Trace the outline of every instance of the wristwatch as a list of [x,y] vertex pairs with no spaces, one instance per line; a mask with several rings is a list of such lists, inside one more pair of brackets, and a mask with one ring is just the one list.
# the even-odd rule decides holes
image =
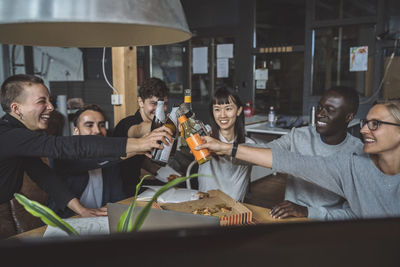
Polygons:
[[238,144],[236,140],[233,144],[231,155],[232,158],[233,156],[233,159],[236,155],[238,147]]

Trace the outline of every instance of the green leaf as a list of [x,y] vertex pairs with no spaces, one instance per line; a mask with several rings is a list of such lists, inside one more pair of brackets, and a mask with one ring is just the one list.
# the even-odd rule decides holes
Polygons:
[[35,201],[33,201],[20,194],[16,193],[15,192],[14,196],[21,205],[31,214],[36,217],[38,217],[46,224],[55,227],[57,227],[64,231],[69,235],[79,235],[75,229],[70,225],[63,220],[55,213],[47,207]]
[[136,217],[133,227],[133,231],[137,231],[139,230],[151,209],[153,202],[156,201],[159,196],[171,188],[189,179],[193,178],[198,177],[198,174],[192,174],[192,175],[185,177],[180,177],[173,180],[168,183],[162,187],[156,192],[152,198],[147,204],[138,214]]
[[133,212],[136,206],[136,202],[138,193],[144,179],[150,176],[151,175],[145,175],[136,186],[136,190],[133,202],[131,204],[126,211],[122,214],[118,223],[117,230],[117,232],[130,232],[133,230],[133,226],[132,219]]

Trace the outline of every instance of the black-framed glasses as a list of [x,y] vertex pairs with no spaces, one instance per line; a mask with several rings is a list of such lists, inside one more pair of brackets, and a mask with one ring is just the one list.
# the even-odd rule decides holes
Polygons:
[[368,130],[374,131],[378,129],[381,124],[385,124],[389,125],[398,126],[400,127],[400,124],[396,124],[396,123],[382,121],[374,119],[370,120],[367,120],[363,119],[361,120],[360,121],[360,127],[363,128],[366,123],[368,125],[366,126],[370,129]]

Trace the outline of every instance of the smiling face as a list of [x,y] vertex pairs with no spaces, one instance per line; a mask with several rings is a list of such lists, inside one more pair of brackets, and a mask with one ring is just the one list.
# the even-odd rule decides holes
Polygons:
[[[400,151],[400,127],[392,125],[385,124],[381,124],[376,130],[372,131],[365,124],[359,132],[363,135],[364,141],[364,153],[375,154],[390,153],[396,155],[394,151]],[[379,104],[372,107],[368,113],[367,120],[375,119],[387,122],[398,123],[385,106],[381,104]]]
[[[152,121],[157,107],[157,102],[159,98],[155,96],[150,97],[152,98],[147,98],[143,101],[142,97],[138,97],[138,102],[140,110],[141,118],[142,116],[143,121]],[[168,104],[168,97],[164,97],[164,112],[168,111],[167,110]]]
[[217,125],[218,125],[219,129],[225,131],[232,131],[233,134],[235,124],[237,117],[241,114],[242,110],[242,107],[238,108],[236,104],[232,101],[231,97],[229,97],[229,103],[227,104],[213,104],[213,115]]
[[340,136],[344,137],[346,134],[346,130],[349,122],[353,119],[354,115],[348,111],[345,100],[341,95],[334,91],[328,91],[322,98],[319,102],[316,111],[315,118],[316,124],[316,128],[317,132],[321,135],[323,139],[335,136],[339,137]]
[[50,117],[50,113],[54,110],[54,108],[50,101],[50,98],[48,90],[43,84],[34,84],[36,83],[30,85],[26,84],[23,91],[17,100],[10,105],[11,110],[11,114],[25,125],[29,129],[34,131],[41,130],[46,130],[48,126],[48,122]]
[[77,121],[77,125],[74,129],[74,133],[77,135],[95,135],[106,136],[107,133],[105,119],[103,115],[99,112],[92,110],[87,110],[83,112],[82,112]]

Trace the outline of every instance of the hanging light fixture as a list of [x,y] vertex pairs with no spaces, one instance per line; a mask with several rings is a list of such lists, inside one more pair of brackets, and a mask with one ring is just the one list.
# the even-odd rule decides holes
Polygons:
[[42,46],[79,47],[111,47],[137,45],[151,45],[175,43],[189,39],[191,34],[187,24],[180,0],[0,0],[0,43],[7,44]]

